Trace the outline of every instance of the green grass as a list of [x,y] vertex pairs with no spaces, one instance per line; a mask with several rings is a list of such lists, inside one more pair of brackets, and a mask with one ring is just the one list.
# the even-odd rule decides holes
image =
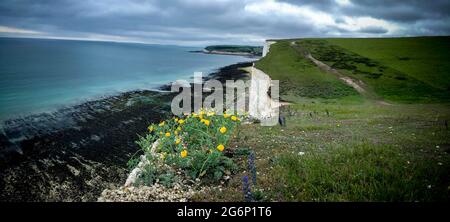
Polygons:
[[363,81],[379,96],[388,100],[400,102],[432,102],[449,101],[449,92],[448,88],[449,78],[448,72],[450,68],[447,61],[449,56],[448,46],[449,44],[448,38],[404,38],[400,39],[307,39],[297,40],[298,44],[310,52],[317,59],[329,65],[344,74]]
[[[252,189],[258,201],[450,201],[450,132],[448,125],[450,118],[450,105],[448,101],[448,38],[407,38],[403,39],[331,39],[297,40],[300,45],[311,51],[316,58],[355,78],[363,80],[374,93],[383,98],[394,101],[391,106],[376,102],[370,98],[358,95],[354,90],[341,83],[335,76],[321,71],[302,56],[301,52],[290,44],[291,40],[281,41],[271,46],[270,53],[255,65],[280,82],[281,98],[295,103],[282,109],[282,113],[286,118],[287,126],[263,127],[257,124],[241,126],[239,132],[230,145],[231,153],[240,167],[240,173],[221,187],[199,195],[193,200],[226,201],[244,201],[241,176],[248,175],[247,158],[241,150],[251,150],[256,153],[257,183]],[[432,74],[424,72],[429,69]]]
[[[265,201],[448,201],[450,185],[450,130],[446,129],[444,121],[450,119],[449,105],[404,105],[382,106],[371,103],[341,105],[338,101],[330,103],[315,101],[295,105],[283,109],[283,113],[287,118],[287,127],[264,127],[257,125],[245,125],[241,127],[239,136],[234,139],[231,147],[248,148],[256,152],[256,165],[258,173],[258,185],[252,189]],[[247,175],[246,157],[240,157],[241,173],[233,178],[221,192],[213,191],[198,197],[198,200],[229,201],[243,201],[241,176]]]
[[358,93],[351,87],[344,84],[334,76],[326,73],[322,71],[311,62],[305,59],[294,49],[290,46],[290,42],[286,41],[282,41],[271,46],[270,53],[265,57],[256,63],[256,67],[264,71],[271,76],[272,79],[280,81],[280,95],[281,99],[293,102],[298,102],[305,98],[321,98],[332,99],[350,96],[354,97],[358,97]]
[[[274,170],[274,180],[282,181],[276,189],[282,194],[284,200],[293,201],[297,200],[326,201],[412,201],[445,200],[448,196],[443,195],[447,190],[438,179],[443,170],[437,164],[431,165],[420,164],[423,159],[411,152],[405,152],[401,149],[391,145],[377,145],[363,143],[359,144],[334,146],[323,152],[316,152],[305,154],[307,156],[297,157],[288,154],[278,157]],[[426,188],[436,184],[440,185],[433,190]]]
[[437,88],[444,90],[450,89],[450,62],[450,37],[419,37],[415,38],[357,39],[327,39],[328,42],[360,55],[377,61],[384,65],[388,66]]

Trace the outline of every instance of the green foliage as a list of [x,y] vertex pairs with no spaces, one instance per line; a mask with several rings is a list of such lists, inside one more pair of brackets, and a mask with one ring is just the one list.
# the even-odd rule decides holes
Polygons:
[[259,202],[268,201],[266,200],[265,199],[265,193],[262,191],[257,189],[253,191],[252,192],[252,197],[254,201]]
[[246,156],[250,154],[251,150],[252,149],[246,148],[242,148],[240,147],[235,150],[235,155],[242,156]]
[[188,174],[193,178],[203,178],[214,181],[220,180],[225,174],[231,174],[231,172],[236,170],[237,166],[234,163],[230,158],[224,156],[222,153],[218,152],[207,153],[205,152],[194,152],[190,161],[190,165],[186,169],[188,170]]
[[127,169],[130,171],[134,169],[138,164],[140,160],[138,157],[132,157],[127,163]]
[[159,159],[152,155],[146,155],[147,158],[150,164],[146,164],[142,172],[140,173],[135,185],[145,185],[150,186],[157,182],[167,187],[172,187],[173,183],[180,179],[176,174],[174,169],[167,168],[162,165]]
[[144,153],[149,151],[154,141],[156,140],[157,136],[153,134],[147,134],[143,137],[144,136],[139,136],[138,139],[139,140],[135,142],[141,149]]
[[177,180],[178,180],[178,177],[172,172],[165,172],[167,173],[163,173],[158,176],[159,182],[163,185],[167,187],[171,187],[173,183]]
[[257,46],[249,46],[229,45],[215,45],[213,46],[209,46],[205,48],[205,50],[212,51],[217,51],[235,53],[249,53],[253,55],[260,56],[262,55],[263,47]]
[[[230,158],[223,155],[228,150],[227,146],[229,141],[240,121],[240,117],[226,113],[218,115],[211,111],[201,110],[200,112],[187,115],[182,118],[177,117],[149,126],[149,132],[146,136],[141,136],[136,143],[140,146],[149,159],[151,166],[146,168],[142,179],[146,184],[150,183],[154,183],[157,179],[161,182],[168,184],[172,182],[172,174],[160,166],[170,166],[177,170],[184,171],[185,175],[193,180],[198,178],[208,181],[215,181],[219,180],[226,174],[228,175],[237,169],[236,164]],[[152,147],[156,141],[157,147]],[[153,159],[157,156],[158,160]]]
[[147,186],[151,185],[155,183],[158,177],[158,173],[157,169],[154,164],[149,164],[144,167],[143,171],[136,182],[136,184],[141,185],[147,185]]

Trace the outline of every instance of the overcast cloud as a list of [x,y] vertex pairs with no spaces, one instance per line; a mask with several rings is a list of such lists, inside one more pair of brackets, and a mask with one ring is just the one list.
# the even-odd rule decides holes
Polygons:
[[0,36],[38,37],[118,41],[201,46],[213,44],[262,44],[264,39],[275,38],[314,37],[366,37],[436,35],[450,35],[450,0],[430,0],[426,1],[414,0],[405,1],[395,0],[252,0],[84,0],[0,0]]

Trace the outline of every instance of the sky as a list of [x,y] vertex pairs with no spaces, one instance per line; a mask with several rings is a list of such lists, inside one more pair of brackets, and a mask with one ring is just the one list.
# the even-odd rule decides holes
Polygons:
[[110,41],[195,46],[203,46],[217,44],[242,44],[261,45],[265,39],[313,37],[377,37],[450,35],[450,0],[280,0],[82,0],[0,0],[0,36]]

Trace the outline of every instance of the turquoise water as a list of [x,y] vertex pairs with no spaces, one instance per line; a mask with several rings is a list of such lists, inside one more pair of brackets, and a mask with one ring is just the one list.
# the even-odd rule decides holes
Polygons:
[[199,48],[173,46],[150,45],[127,43],[97,42],[56,40],[5,38],[0,38],[0,120],[37,113],[49,111],[99,97],[117,94],[126,91],[144,89],[154,89],[163,84],[180,79],[188,79],[196,72],[210,73],[216,69],[224,66],[239,62],[249,61],[249,58],[236,56],[210,55],[188,52]]

